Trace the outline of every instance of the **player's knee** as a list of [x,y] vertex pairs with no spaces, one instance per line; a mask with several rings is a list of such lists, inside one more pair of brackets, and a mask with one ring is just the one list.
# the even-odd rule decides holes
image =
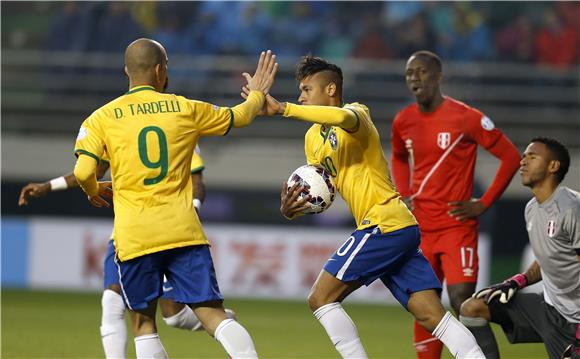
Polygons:
[[119,284],[112,284],[108,286],[107,289],[111,290],[118,294],[121,294],[121,288]]
[[459,312],[461,316],[468,317],[488,317],[487,312],[488,314],[488,309],[486,303],[481,299],[469,298],[463,302],[460,307],[460,311]]
[[325,305],[331,303],[323,296],[319,294],[321,293],[315,292],[311,292],[308,297],[308,304],[310,308],[313,312]]

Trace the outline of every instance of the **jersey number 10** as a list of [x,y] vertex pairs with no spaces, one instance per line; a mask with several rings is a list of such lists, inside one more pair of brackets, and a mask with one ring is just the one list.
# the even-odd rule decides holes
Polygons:
[[[153,178],[147,178],[143,181],[145,185],[152,185],[160,182],[164,178],[166,177],[168,170],[168,154],[167,139],[165,134],[162,129],[156,126],[149,126],[142,129],[138,137],[138,147],[139,157],[141,161],[147,168],[154,169],[160,169],[159,175]],[[150,131],[156,134],[159,144],[159,159],[154,162],[149,159],[147,148],[147,136]]]

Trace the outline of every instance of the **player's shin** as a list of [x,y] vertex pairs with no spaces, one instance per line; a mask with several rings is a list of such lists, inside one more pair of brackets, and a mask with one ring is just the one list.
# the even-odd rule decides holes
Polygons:
[[474,337],[465,326],[460,323],[450,312],[446,312],[432,333],[435,337],[442,341],[455,358],[485,359],[484,355],[477,343]]
[[488,321],[484,318],[460,316],[460,322],[466,326],[469,329],[476,339],[478,344],[484,353],[486,358],[491,359],[498,359],[500,358],[498,346],[494,335]]
[[415,320],[414,325],[414,345],[417,355],[417,359],[437,359],[441,358],[441,354],[443,346],[443,343],[439,340],[431,335],[431,333],[424,328],[417,322]]
[[222,345],[230,357],[234,359],[241,358],[258,358],[253,341],[246,329],[233,319],[224,319],[218,326],[215,331],[215,337]]
[[125,358],[125,354],[127,341],[127,330],[124,317],[125,307],[122,297],[117,293],[111,290],[107,289],[103,291],[102,302],[102,317],[100,329],[103,347],[106,358]]
[[147,334],[135,337],[134,342],[135,340],[136,357],[139,359],[164,359],[169,358],[161,342],[157,333]]
[[368,358],[358,334],[357,328],[354,323],[342,307],[340,303],[336,302],[322,306],[313,313],[325,329],[336,349],[343,358]]

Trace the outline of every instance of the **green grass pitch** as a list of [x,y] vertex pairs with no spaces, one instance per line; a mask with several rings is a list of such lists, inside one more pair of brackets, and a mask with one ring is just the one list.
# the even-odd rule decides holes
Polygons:
[[[81,293],[3,290],[1,308],[1,358],[103,358],[99,334],[100,312],[100,293]],[[339,358],[325,332],[311,314],[305,302],[230,299],[225,302],[226,306],[234,309],[238,314],[238,319],[248,330],[254,339],[259,355],[263,358]],[[370,358],[415,358],[412,344],[412,325],[411,316],[399,306],[389,306],[346,303],[345,308],[357,325],[359,332]],[[158,323],[160,336],[170,358],[227,358],[219,343],[203,332],[188,332],[167,327],[159,317]],[[503,358],[547,358],[542,344],[509,345],[500,329],[495,328]],[[129,334],[128,358],[135,356],[132,338]],[[452,357],[446,351],[444,358]]]

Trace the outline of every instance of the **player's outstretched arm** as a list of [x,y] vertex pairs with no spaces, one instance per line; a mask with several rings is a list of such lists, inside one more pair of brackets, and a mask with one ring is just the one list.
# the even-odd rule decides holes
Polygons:
[[310,199],[310,195],[306,196],[303,198],[299,198],[300,193],[302,192],[303,188],[298,182],[294,184],[290,189],[286,181],[282,184],[281,195],[281,205],[280,210],[283,216],[288,219],[291,220],[303,214],[303,213],[309,206],[308,200]]
[[18,202],[19,206],[23,206],[28,205],[30,198],[40,198],[45,197],[49,193],[55,191],[65,190],[69,188],[77,187],[78,185],[74,176],[72,172],[71,173],[58,177],[46,182],[42,183],[30,183],[23,187],[20,193]]
[[[78,184],[73,172],[67,174],[42,183],[30,183],[23,187],[20,193],[18,204],[22,206],[28,205],[29,200],[33,198],[43,198],[51,192],[65,190],[78,187]],[[97,178],[100,179],[104,176],[109,167],[109,163],[106,161],[101,161],[97,167],[96,174]]]
[[[356,131],[359,125],[357,116],[350,110],[333,106],[308,106],[292,104],[293,103],[280,102],[267,93],[265,102],[259,114],[268,116],[281,115],[288,117],[293,117],[308,122],[322,124],[328,126],[338,126],[350,132]],[[242,89],[241,96],[245,99],[249,98],[250,91],[245,85]]]
[[307,122],[321,124],[327,126],[337,126],[349,132],[353,132],[357,130],[359,125],[359,120],[356,114],[352,110],[334,106],[299,105],[291,103],[280,103],[278,114],[281,114],[285,117],[292,117]]
[[275,76],[279,66],[276,62],[276,56],[269,50],[266,52],[262,52],[255,72],[252,77],[247,73],[242,73],[247,82],[246,86],[249,90],[249,94],[243,103],[231,108],[234,116],[233,127],[243,127],[248,126],[261,111],[263,107],[266,95],[269,91],[274,81]]

